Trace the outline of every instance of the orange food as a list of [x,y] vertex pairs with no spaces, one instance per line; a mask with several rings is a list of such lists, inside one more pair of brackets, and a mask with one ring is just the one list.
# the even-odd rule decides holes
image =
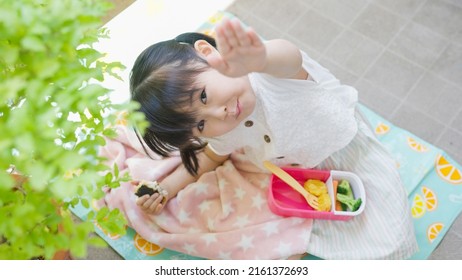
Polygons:
[[[337,189],[339,182],[337,180],[333,180],[333,187],[335,198],[337,193]],[[338,211],[342,211],[342,207],[340,202],[337,199],[335,202],[335,210]]]

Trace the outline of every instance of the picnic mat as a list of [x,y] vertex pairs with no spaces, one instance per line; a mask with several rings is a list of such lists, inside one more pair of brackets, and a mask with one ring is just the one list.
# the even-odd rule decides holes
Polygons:
[[[445,151],[394,125],[365,106],[360,105],[360,109],[373,128],[378,139],[393,155],[399,168],[403,183],[407,191],[417,239],[419,247],[419,251],[413,255],[410,259],[427,259],[440,242],[462,210],[462,166],[454,161]],[[125,259],[202,259],[197,257],[164,248],[147,241],[131,228],[127,229],[126,236],[111,236],[107,235],[95,226],[95,231],[116,251]],[[213,26],[224,17],[233,17],[230,13],[218,12],[199,28],[200,32],[213,35]],[[85,220],[89,209],[78,206],[71,210],[80,218]],[[307,255],[304,259],[316,259],[316,256]]]

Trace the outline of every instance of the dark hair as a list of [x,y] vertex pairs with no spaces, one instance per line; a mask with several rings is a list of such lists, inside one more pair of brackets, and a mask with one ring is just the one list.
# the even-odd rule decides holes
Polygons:
[[[193,46],[197,40],[205,40],[215,47],[215,39],[200,33],[184,33],[171,40],[160,42],[152,45],[143,51],[136,60],[130,74],[130,89],[132,96],[132,100],[137,101],[140,105],[139,111],[143,113],[149,124],[144,133],[143,140],[150,149],[161,156],[167,156],[175,150],[179,150],[183,162],[189,173],[196,175],[199,167],[196,153],[204,148],[206,144],[193,134],[192,130],[197,124],[195,112],[184,110],[192,104],[194,94],[200,90],[195,84],[195,80],[198,75],[207,69],[208,63],[198,55]],[[145,149],[144,143],[140,141]]]

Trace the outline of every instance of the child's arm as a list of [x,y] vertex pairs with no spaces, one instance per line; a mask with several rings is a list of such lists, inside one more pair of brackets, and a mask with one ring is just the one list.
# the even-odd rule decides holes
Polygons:
[[[189,184],[196,181],[202,174],[213,170],[224,162],[230,156],[221,156],[216,154],[207,146],[204,151],[198,154],[199,168],[197,176],[192,176],[186,169],[182,163],[172,174],[171,174],[164,179],[159,185],[168,192],[167,201],[176,196],[178,192],[184,188]],[[165,205],[161,203],[163,197],[157,193],[152,194],[154,195],[145,195],[139,198],[136,203],[141,209],[150,214],[159,214]]]
[[256,33],[251,27],[245,31],[238,19],[225,20],[216,27],[216,40],[218,52],[207,57],[209,64],[214,68],[223,74],[234,77],[242,76],[252,72],[261,72],[269,74],[279,78],[285,78],[306,79],[308,73],[302,68],[302,57],[299,49],[289,41],[281,39],[270,40],[263,43]]

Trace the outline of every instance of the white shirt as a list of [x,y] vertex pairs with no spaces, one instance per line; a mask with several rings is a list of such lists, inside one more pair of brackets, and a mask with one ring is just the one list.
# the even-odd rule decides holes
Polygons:
[[245,153],[254,164],[261,167],[264,160],[270,160],[279,165],[287,165],[295,163],[308,168],[314,167],[335,152],[346,146],[353,138],[357,132],[357,124],[354,116],[355,108],[358,99],[356,90],[352,87],[343,85],[326,69],[321,66],[302,52],[304,69],[308,72],[312,79],[305,80],[287,79],[276,78],[270,75],[261,73],[250,73],[249,77],[252,88],[256,95],[256,104],[253,113],[233,130],[221,136],[212,138],[204,138],[218,155],[227,155],[240,148],[244,148]]

